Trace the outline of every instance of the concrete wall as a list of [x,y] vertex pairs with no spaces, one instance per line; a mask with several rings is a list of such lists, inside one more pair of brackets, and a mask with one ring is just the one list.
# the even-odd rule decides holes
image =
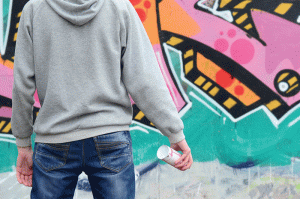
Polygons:
[[[185,172],[181,172],[157,160],[156,153],[159,146],[168,142],[135,105],[131,131],[137,176],[136,183],[138,198],[300,198],[299,164],[300,140],[300,110],[299,106],[300,96],[299,74],[300,70],[300,40],[298,36],[300,32],[300,5],[299,1],[263,0],[130,0],[140,17],[148,34],[167,85],[174,102],[185,125],[186,140],[190,145],[195,163],[191,169]],[[0,21],[0,44],[1,48],[0,71],[0,132],[0,195],[9,198],[29,197],[30,189],[18,185],[14,176],[17,153],[15,142],[10,130],[11,104],[11,95],[13,80],[13,65],[15,41],[17,34],[18,21],[23,7],[27,0],[2,0],[0,9],[3,17]],[[86,176],[81,175],[75,198],[92,198]],[[34,113],[38,112],[39,105],[37,96]]]

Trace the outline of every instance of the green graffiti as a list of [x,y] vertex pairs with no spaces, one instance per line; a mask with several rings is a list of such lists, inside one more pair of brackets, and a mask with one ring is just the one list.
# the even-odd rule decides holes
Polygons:
[[0,173],[5,172],[12,171],[12,165],[15,165],[16,161],[17,154],[18,154],[16,145],[12,143],[8,142],[0,142],[0,146],[1,150],[0,151]]
[[[18,153],[17,147],[15,143],[15,138],[11,137],[1,136],[0,134],[0,173],[7,172],[9,172],[13,170],[13,167],[16,167],[16,164]],[[34,133],[31,138],[32,142],[33,150],[34,148],[35,133]]]
[[[280,166],[290,164],[291,157],[299,157],[300,147],[299,123],[292,125],[293,121],[300,115],[300,109],[295,110],[276,128],[267,115],[263,110],[259,110],[241,120],[234,122],[209,101],[202,96],[195,90],[188,86],[186,91],[192,103],[192,107],[182,118],[185,125],[184,131],[188,142],[192,150],[195,161],[209,161],[217,158],[220,162],[231,166],[244,167],[258,165],[264,166],[265,165]],[[176,74],[180,79],[180,55],[173,51],[169,51],[172,60],[172,64],[176,72]],[[214,112],[201,102],[194,97],[190,95],[191,92],[204,101],[211,108],[215,110]]]
[[9,8],[10,0],[3,0],[3,40],[5,40],[5,37],[7,32],[7,28],[8,18]]
[[[300,157],[300,143],[299,124],[297,123],[291,126],[292,122],[300,115],[300,109],[296,110],[291,114],[276,128],[263,110],[259,110],[239,121],[234,122],[200,94],[196,90],[181,82],[185,88],[189,98],[192,103],[192,107],[183,115],[182,119],[185,125],[184,132],[193,154],[194,162],[201,162],[211,161],[217,159],[224,164],[235,167],[248,167],[257,165],[264,166],[278,166],[289,165],[291,162],[291,157]],[[139,129],[144,127],[134,124],[130,126],[132,127],[131,134],[133,145],[133,153],[135,166],[145,163],[157,160],[156,154],[158,147],[165,144],[169,145],[168,139],[157,132],[149,129],[144,128],[145,132]],[[16,144],[1,142],[0,172],[4,172],[11,169],[11,165],[15,165],[17,154]],[[173,66],[177,76],[180,77],[180,63],[179,56],[176,52],[170,51]],[[194,95],[189,94],[194,93],[197,97],[202,99],[206,104],[197,100]],[[215,112],[207,107],[210,106]]]

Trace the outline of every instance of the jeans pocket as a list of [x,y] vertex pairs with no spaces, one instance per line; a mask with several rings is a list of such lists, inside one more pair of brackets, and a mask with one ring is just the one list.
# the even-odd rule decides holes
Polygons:
[[115,173],[117,173],[121,171],[133,162],[132,151],[132,147],[130,133],[127,131],[123,132],[119,132],[105,135],[98,136],[95,140],[94,138],[95,144],[95,146],[99,157],[101,166]]
[[50,143],[36,143],[35,148],[35,157],[34,157],[37,164],[46,172],[63,167],[66,163],[67,158],[70,145],[70,143],[48,144]]

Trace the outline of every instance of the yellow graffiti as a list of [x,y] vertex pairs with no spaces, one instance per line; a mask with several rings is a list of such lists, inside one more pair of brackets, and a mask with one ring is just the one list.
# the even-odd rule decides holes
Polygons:
[[248,14],[246,12],[245,14],[238,18],[236,21],[237,24],[241,24],[243,22],[248,18]]
[[236,105],[236,101],[231,98],[228,98],[223,104],[229,109],[230,109],[234,106]]
[[281,104],[278,100],[274,100],[272,101],[267,104],[266,103],[267,108],[271,111],[279,107]]
[[248,0],[244,1],[240,3],[233,8],[237,9],[244,9],[246,6],[247,5],[253,1],[251,0]]
[[283,15],[291,8],[293,4],[291,3],[282,3],[273,11],[279,14]]

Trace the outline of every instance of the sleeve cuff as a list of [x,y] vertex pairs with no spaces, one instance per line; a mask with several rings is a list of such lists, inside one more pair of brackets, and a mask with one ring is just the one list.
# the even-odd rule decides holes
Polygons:
[[23,139],[19,138],[16,138],[16,145],[19,147],[27,147],[31,146],[31,137],[27,137],[29,138],[21,138]]
[[170,143],[172,144],[173,143],[177,143],[183,140],[184,138],[185,140],[185,136],[183,132],[184,131],[181,131],[177,133],[172,133],[168,138]]

